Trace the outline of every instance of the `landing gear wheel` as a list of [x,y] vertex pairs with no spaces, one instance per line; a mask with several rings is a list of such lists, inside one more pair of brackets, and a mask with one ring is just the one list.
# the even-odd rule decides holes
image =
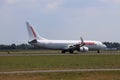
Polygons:
[[100,53],[100,50],[97,50],[97,53]]
[[62,50],[61,53],[65,53],[65,50]]
[[71,53],[73,53],[73,50],[68,51]]

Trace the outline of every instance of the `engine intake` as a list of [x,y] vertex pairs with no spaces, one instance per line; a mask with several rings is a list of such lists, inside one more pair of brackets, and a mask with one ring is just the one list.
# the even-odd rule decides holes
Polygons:
[[81,52],[85,52],[89,51],[89,48],[85,46],[83,46],[79,48],[80,53]]

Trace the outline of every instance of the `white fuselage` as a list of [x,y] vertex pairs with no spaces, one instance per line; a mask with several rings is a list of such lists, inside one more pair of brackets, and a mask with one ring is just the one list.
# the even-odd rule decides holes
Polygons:
[[[65,50],[70,48],[70,46],[72,46],[76,44],[80,44],[82,42],[79,40],[37,40],[37,43],[34,43],[32,44],[42,48],[51,49],[61,50]],[[84,41],[85,43],[84,47],[85,46],[87,47],[91,50],[101,50],[105,49],[106,46],[100,42],[98,41],[86,41],[88,40]]]

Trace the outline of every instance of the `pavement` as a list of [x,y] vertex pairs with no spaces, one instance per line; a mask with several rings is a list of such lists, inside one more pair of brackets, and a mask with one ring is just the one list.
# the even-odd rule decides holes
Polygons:
[[36,70],[22,71],[18,71],[4,72],[0,72],[0,74],[16,74],[29,73],[45,73],[58,72],[85,72],[98,71],[120,71],[119,67],[118,69],[71,69],[57,70]]
[[46,53],[48,54],[44,53],[46,54],[42,53],[43,54],[39,53],[41,54],[37,53],[8,53],[10,54],[6,53],[0,53],[0,56],[50,56],[61,55],[59,56],[64,55],[62,56],[67,55],[72,55],[70,56],[79,55],[120,55],[120,53],[98,53],[100,54],[96,53],[91,53],[93,54],[89,53],[77,53],[71,54],[67,54],[57,53],[59,54],[51,53]]

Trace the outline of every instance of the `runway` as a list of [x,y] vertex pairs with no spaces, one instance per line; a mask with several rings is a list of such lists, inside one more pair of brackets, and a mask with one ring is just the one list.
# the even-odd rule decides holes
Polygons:
[[43,54],[39,53],[41,54],[37,53],[19,53],[21,54],[17,53],[9,53],[11,54],[4,53],[0,53],[0,56],[60,56],[58,55],[62,56],[63,54],[63,56],[68,55],[74,56],[75,55],[120,55],[120,53],[98,53],[100,54],[96,53],[80,53],[68,54],[66,53],[67,54],[57,53],[59,54],[53,53],[46,53],[48,54],[44,53],[46,54],[41,53]]
[[30,73],[45,73],[58,72],[86,72],[99,71],[120,71],[120,68],[116,69],[72,69],[58,70],[37,70],[23,71],[18,71],[4,72],[0,72],[0,74],[17,74]]

